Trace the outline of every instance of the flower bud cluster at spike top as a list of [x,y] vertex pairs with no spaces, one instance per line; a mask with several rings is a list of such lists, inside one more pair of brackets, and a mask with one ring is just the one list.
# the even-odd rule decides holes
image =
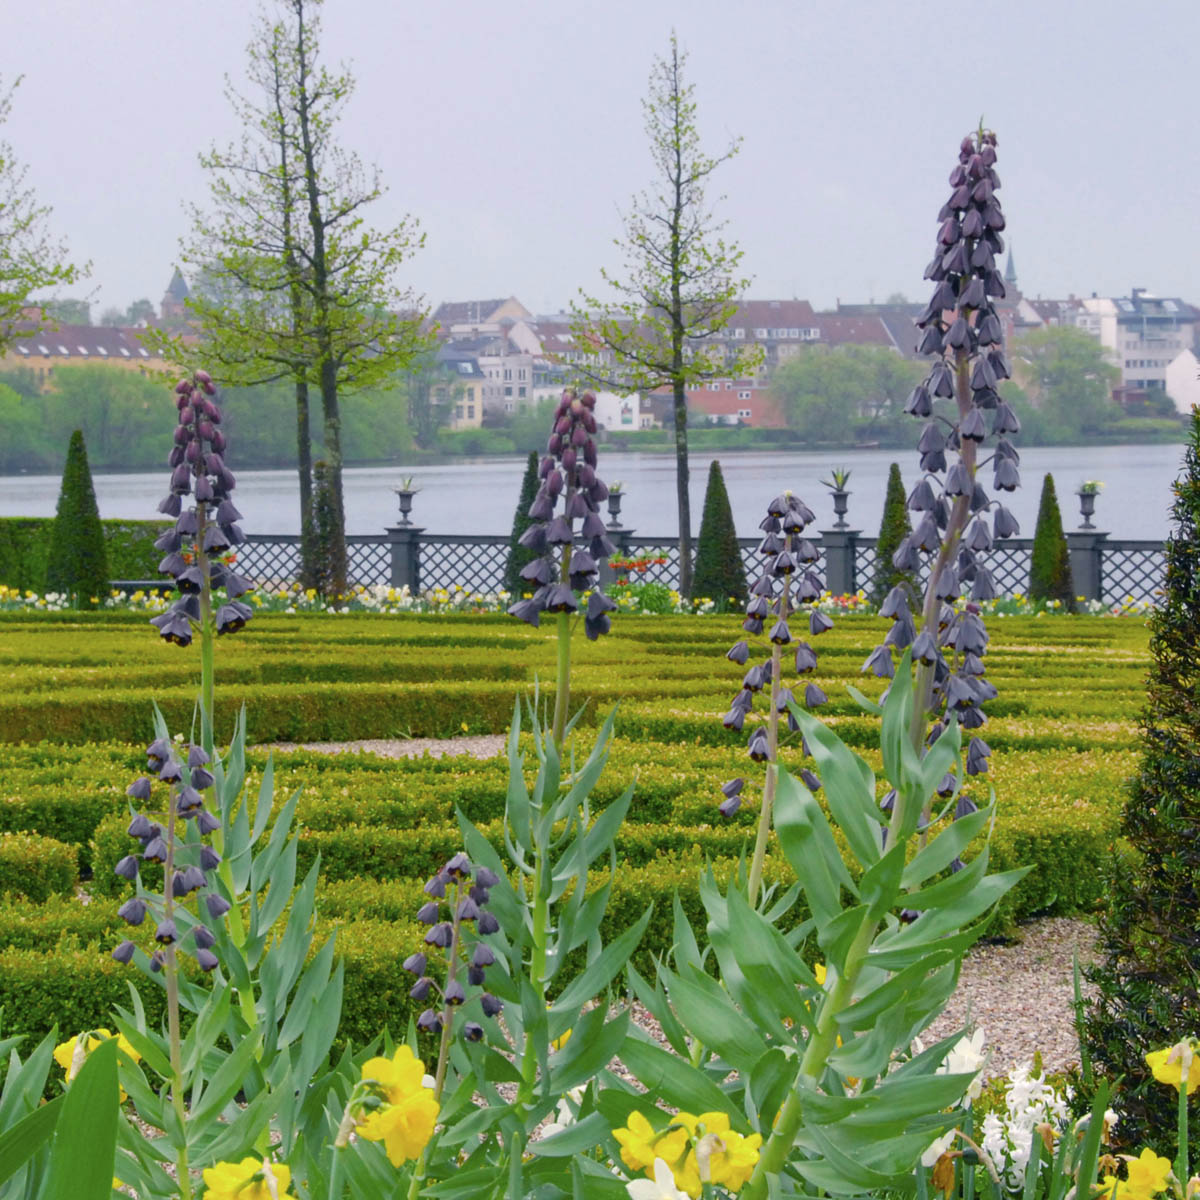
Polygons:
[[[215,613],[215,629],[218,634],[237,631],[250,619],[253,609],[239,599],[252,586],[224,560],[246,538],[236,523],[242,517],[230,499],[236,480],[222,459],[227,443],[220,428],[221,412],[214,399],[217,392],[207,371],[196,371],[190,379],[181,380],[175,387],[178,421],[168,462],[171,471],[170,492],[158,506],[158,511],[175,519],[175,526],[165,531],[153,544],[165,553],[158,570],[173,577],[181,596],[168,609],[151,620],[165,640],[185,647],[192,641],[194,628],[205,618],[202,597],[210,597],[212,589],[224,587],[228,601]],[[195,503],[185,509],[183,497],[193,495]]]
[[[832,628],[833,620],[817,607],[823,593],[823,583],[813,567],[819,556],[815,545],[802,535],[805,528],[815,520],[813,512],[796,496],[786,491],[771,501],[759,528],[765,534],[757,550],[764,560],[762,573],[752,587],[742,628],[755,639],[764,633],[766,619],[770,617],[768,657],[760,664],[750,666],[722,721],[727,728],[741,732],[746,716],[752,711],[754,694],[766,688],[775,714],[785,714],[790,731],[799,729],[788,705],[796,696],[775,677],[777,661],[782,667],[782,654],[775,652],[794,643],[788,619],[808,605],[807,633],[816,636]],[[754,726],[748,740],[748,753],[755,762],[768,761],[771,757],[769,730],[770,710],[765,721]],[[805,676],[817,668],[817,653],[806,640],[795,641],[795,673]],[[725,798],[718,807],[724,816],[731,816],[740,808],[743,779],[737,778],[722,786]],[[803,702],[809,709],[825,703],[828,698],[818,684],[809,681],[804,689]],[[726,657],[743,668],[750,659],[750,642],[742,639],[727,652]]]
[[[124,856],[114,867],[116,874],[130,881],[138,880],[142,863],[164,864],[162,896],[141,891],[123,904],[117,914],[130,926],[141,926],[148,916],[155,928],[156,948],[150,959],[150,970],[158,972],[177,948],[192,953],[204,971],[217,967],[214,932],[201,916],[194,916],[181,905],[191,893],[206,889],[204,911],[214,924],[231,908],[225,897],[211,886],[209,878],[222,859],[203,839],[221,827],[219,821],[205,806],[202,793],[214,785],[208,754],[200,746],[190,745],[182,762],[177,753],[183,749],[162,738],[147,747],[147,775],[134,780],[126,792],[138,805],[127,832],[141,843],[141,852]],[[149,810],[157,782],[166,783],[165,814]],[[125,940],[113,952],[113,959],[129,964],[135,951],[134,942]]]
[[[599,564],[616,550],[608,536],[598,508],[610,491],[597,474],[595,395],[589,391],[579,395],[567,388],[555,409],[553,429],[539,467],[541,486],[527,514],[534,521],[520,538],[520,544],[540,555],[523,568],[520,575],[529,585],[533,594],[509,606],[508,613],[537,627],[542,613],[578,612],[582,593],[591,592],[586,601],[585,630],[591,641],[610,630],[609,612],[617,606],[597,586]],[[560,499],[564,505],[561,515],[555,515]]]
[[[936,284],[930,302],[916,322],[922,333],[917,348],[935,359],[927,378],[912,391],[904,411],[926,422],[918,442],[922,475],[907,499],[915,527],[893,555],[896,569],[923,574],[931,581],[923,612],[913,619],[909,591],[903,584],[890,591],[879,611],[894,622],[883,644],[874,649],[862,668],[886,679],[894,675],[892,651],[911,646],[913,661],[933,670],[928,708],[937,718],[929,738],[934,741],[951,713],[968,729],[979,728],[987,721],[981,706],[998,692],[984,677],[988,637],[978,604],[995,599],[994,578],[983,562],[995,541],[1019,534],[1019,524],[1006,507],[989,497],[978,478],[979,467],[991,462],[993,491],[1012,492],[1019,484],[1019,455],[1007,436],[1019,432],[1018,418],[996,388],[1011,372],[1003,347],[1003,329],[992,302],[1006,294],[996,259],[1003,249],[1004,218],[997,198],[996,137],[984,130],[962,140],[957,163],[949,177],[951,196],[940,212],[936,252],[924,275]],[[968,750],[966,769],[971,775],[985,771],[990,750],[981,737],[973,737]],[[990,431],[997,440],[989,460],[978,457]],[[933,411],[937,400],[951,401],[954,420]],[[960,613],[952,607],[969,584],[969,600]]]

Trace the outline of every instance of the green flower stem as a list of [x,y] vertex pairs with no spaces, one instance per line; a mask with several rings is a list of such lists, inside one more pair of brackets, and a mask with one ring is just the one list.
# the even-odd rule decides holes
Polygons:
[[[553,737],[556,746],[561,750],[564,739],[569,712],[570,690],[571,642],[570,613],[562,612],[557,614],[557,659],[555,705],[553,723]],[[572,547],[568,544],[563,547],[560,580],[564,585],[569,582]],[[568,502],[575,489],[568,487],[567,496]]]
[[[940,550],[931,568],[922,614],[921,628],[936,637],[941,603],[936,594],[937,582],[944,568],[953,562],[970,513],[971,495],[963,495],[955,499]],[[932,701],[934,666],[919,663],[915,674],[913,707],[909,735],[913,747],[919,755],[923,748]],[[966,416],[971,407],[969,356],[964,348],[956,351],[956,399],[960,420]],[[976,477],[977,449],[974,440],[964,439],[959,453],[973,485]],[[932,810],[932,798],[925,801],[922,813],[922,825],[928,825]],[[926,834],[921,832],[921,845],[925,844]]]
[[[541,1004],[545,1006],[545,977],[547,945],[548,902],[543,885],[543,879],[546,849],[535,841],[535,857],[533,878],[532,913],[532,948],[529,979]],[[527,1031],[521,1069],[522,1077],[518,1098],[521,1103],[527,1105],[532,1099],[537,1067],[536,1049]]]
[[[747,897],[752,907],[758,906],[768,840],[772,822],[773,806],[777,788],[778,770],[778,740],[779,720],[778,703],[780,690],[782,665],[782,646],[775,644],[772,648],[772,665],[770,710],[768,716],[768,758],[754,850],[747,886]],[[790,614],[790,575],[784,575],[778,616],[785,620]],[[790,553],[792,546],[792,534],[787,534],[784,548]]]
[[[442,1011],[442,1030],[435,1076],[434,1099],[440,1104],[446,1075],[450,1048],[453,1037],[453,1027],[454,1009],[449,1003],[443,1002]],[[454,911],[452,927],[452,938],[448,953],[448,964],[446,980],[447,991],[455,980],[457,974],[461,924],[459,913],[462,891],[462,883],[460,879],[455,885],[454,900]]]
[[1181,1186],[1186,1188],[1189,1177],[1189,1162],[1188,1095],[1187,1088],[1194,1051],[1190,1040],[1185,1042],[1180,1061],[1180,1082],[1178,1092],[1178,1145],[1174,1173]]
[[[167,1000],[169,1054],[172,1075],[171,1084],[171,1100],[180,1130],[180,1142],[176,1147],[177,1178],[181,1200],[191,1200],[191,1183],[189,1174],[181,1042],[178,970],[178,961],[174,944],[166,947],[164,969]],[[172,785],[168,812],[167,843],[167,855],[164,865],[164,920],[173,920],[174,904],[173,892],[175,835],[178,789]]]
[[836,1046],[836,1017],[849,1005],[866,956],[879,924],[864,917],[847,954],[844,974],[838,977],[832,989],[826,994],[819,1011],[815,1030],[806,1048],[795,1083],[779,1113],[775,1127],[763,1149],[753,1174],[742,1195],[742,1200],[765,1200],[768,1194],[768,1175],[778,1176],[786,1165],[802,1120],[802,1103],[799,1085],[802,1079],[819,1080],[826,1068],[828,1057]]
[[200,613],[201,703],[201,744],[210,757],[214,757],[214,626],[211,583],[209,577],[209,558],[203,546],[207,525],[207,505],[201,502],[196,505],[197,519],[196,550],[198,566],[201,574]]

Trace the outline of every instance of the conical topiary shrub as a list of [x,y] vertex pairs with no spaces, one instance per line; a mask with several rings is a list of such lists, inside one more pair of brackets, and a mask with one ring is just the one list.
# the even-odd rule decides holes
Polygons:
[[[1125,1077],[1119,1092],[1119,1140],[1128,1147],[1152,1146],[1161,1154],[1173,1154],[1178,1100],[1176,1089],[1154,1080],[1144,1054],[1175,1045],[1186,1036],[1200,1033],[1200,755],[1200,705],[1200,660],[1196,653],[1196,630],[1200,628],[1200,411],[1194,411],[1183,473],[1174,488],[1173,525],[1167,548],[1163,600],[1150,619],[1152,661],[1141,718],[1142,752],[1139,769],[1127,792],[1114,858],[1105,881],[1105,902],[1099,923],[1101,962],[1086,973],[1098,991],[1083,1022],[1081,1045],[1108,1078]],[[1200,1120],[1190,1122],[1192,1155],[1200,1154]]]
[[913,573],[895,568],[892,561],[897,548],[911,532],[911,525],[906,504],[906,496],[898,462],[892,463],[890,467],[882,519],[876,552],[877,571],[870,598],[877,605],[881,603],[889,591],[900,582],[905,581],[915,584]]
[[92,607],[106,597],[110,588],[105,543],[82,431],[76,429],[70,440],[52,534],[46,572],[45,591],[70,596],[74,607]]
[[1044,478],[1033,544],[1029,586],[1029,597],[1035,601],[1059,601],[1069,609],[1073,607],[1075,596],[1072,578],[1068,545],[1063,530],[1061,516],[1052,475],[1047,473]]
[[694,599],[712,599],[719,607],[733,604],[744,605],[748,598],[748,588],[730,504],[719,461],[713,460],[710,464],[691,593]]
[[520,538],[534,521],[527,514],[537,495],[539,484],[539,460],[536,451],[530,451],[514,518],[504,579],[504,588],[514,599],[520,599],[524,593],[535,591],[535,586],[522,579],[519,573],[528,563],[539,557],[539,553],[520,544]]

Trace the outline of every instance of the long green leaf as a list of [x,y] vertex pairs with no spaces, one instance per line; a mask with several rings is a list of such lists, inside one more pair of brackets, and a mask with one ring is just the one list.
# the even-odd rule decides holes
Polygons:
[[790,706],[799,723],[820,773],[829,810],[858,861],[867,867],[881,854],[880,816],[875,797],[875,777],[869,765],[846,746],[829,727],[793,702]]
[[630,1034],[621,1050],[621,1060],[640,1082],[663,1103],[692,1111],[722,1111],[728,1113],[738,1126],[746,1119],[737,1106],[709,1077],[686,1061],[654,1044],[636,1028]]
[[119,1095],[117,1071],[117,1041],[111,1038],[104,1041],[88,1055],[77,1076],[68,1088],[51,1148],[50,1167],[41,1200],[111,1200],[119,1119]]
[[13,1175],[53,1136],[65,1097],[60,1095],[48,1103],[37,1107],[30,1113],[0,1134],[0,1186]]
[[843,887],[854,895],[856,891],[823,812],[809,791],[784,768],[779,767],[775,806],[775,824],[781,847],[801,883],[811,912],[821,925],[833,919],[841,910],[840,894]]
[[651,915],[653,908],[647,908],[641,918],[612,941],[588,967],[568,985],[551,1006],[552,1014],[577,1014],[583,1004],[597,996],[623,969],[640,942]]

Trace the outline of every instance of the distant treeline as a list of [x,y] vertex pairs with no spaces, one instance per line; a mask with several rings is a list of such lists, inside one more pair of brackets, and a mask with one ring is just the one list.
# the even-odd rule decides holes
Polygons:
[[[99,365],[55,368],[54,391],[42,394],[32,371],[24,369],[0,373],[0,472],[60,472],[72,430],[83,429],[93,471],[154,469],[163,466],[170,448],[176,410],[169,380]],[[232,468],[287,467],[296,463],[296,411],[294,390],[285,382],[248,388],[229,388],[222,391],[222,407],[229,446],[228,460]],[[413,444],[409,426],[407,390],[400,386],[349,396],[342,406],[342,438],[346,462],[396,459],[410,452]],[[320,456],[320,394],[314,398],[312,421],[316,455]]]

